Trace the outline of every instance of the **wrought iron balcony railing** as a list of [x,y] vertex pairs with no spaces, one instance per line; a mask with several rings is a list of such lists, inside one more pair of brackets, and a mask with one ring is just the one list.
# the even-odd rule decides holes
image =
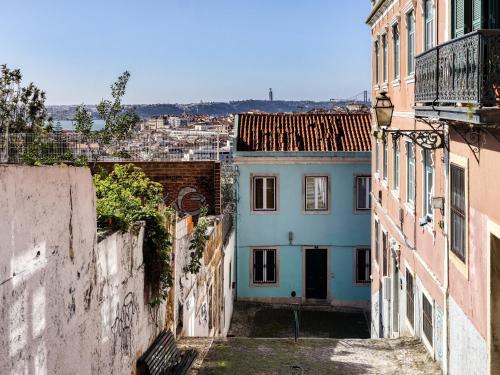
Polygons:
[[492,107],[500,104],[500,30],[480,30],[456,39],[449,41],[423,53],[416,57],[415,81],[415,103],[431,103],[443,106],[455,103],[469,103],[478,107]]

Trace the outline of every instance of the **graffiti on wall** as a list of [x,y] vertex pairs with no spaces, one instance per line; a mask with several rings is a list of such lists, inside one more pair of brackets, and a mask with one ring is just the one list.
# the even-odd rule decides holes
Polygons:
[[139,307],[134,292],[129,292],[124,299],[121,306],[117,305],[117,315],[111,328],[114,337],[113,354],[117,353],[118,341],[121,353],[130,356],[132,355],[132,326],[134,317],[138,319],[137,315]]

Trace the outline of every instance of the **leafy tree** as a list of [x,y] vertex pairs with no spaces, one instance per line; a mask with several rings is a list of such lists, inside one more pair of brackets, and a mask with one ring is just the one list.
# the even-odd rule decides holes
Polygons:
[[113,138],[122,139],[128,136],[137,122],[139,121],[139,117],[133,107],[125,108],[122,104],[122,99],[125,94],[127,84],[130,78],[130,73],[127,71],[120,75],[115,83],[111,85],[111,90],[112,100],[102,100],[97,106],[97,110],[101,118],[104,120],[105,124],[103,133],[105,142],[110,142]]
[[91,112],[87,110],[83,103],[76,108],[74,118],[75,130],[79,132],[83,135],[87,137],[91,135],[94,122]]
[[20,69],[10,69],[4,64],[0,66],[0,132],[7,135],[10,132],[24,132],[29,131],[34,132],[38,132],[47,128],[47,120],[51,121],[48,115],[45,105],[46,97],[45,93],[32,83],[25,87],[22,87],[22,75]]

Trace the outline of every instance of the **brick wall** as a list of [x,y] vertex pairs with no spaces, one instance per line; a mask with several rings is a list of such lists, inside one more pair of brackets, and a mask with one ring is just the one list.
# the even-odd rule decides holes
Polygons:
[[[165,201],[167,205],[172,205],[182,212],[196,215],[201,205],[206,204],[209,208],[209,214],[220,214],[221,202],[221,191],[220,182],[221,166],[219,161],[162,161],[160,162],[133,162],[133,164],[143,169],[146,175],[154,181],[161,183],[164,189]],[[111,171],[114,164],[128,164],[128,162],[98,162],[96,167],[92,169],[97,170],[100,166],[106,170]]]

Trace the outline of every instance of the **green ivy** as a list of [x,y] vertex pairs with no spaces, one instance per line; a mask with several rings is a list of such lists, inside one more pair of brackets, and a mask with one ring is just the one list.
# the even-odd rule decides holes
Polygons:
[[170,258],[172,243],[167,224],[173,212],[163,206],[163,189],[161,184],[151,181],[141,169],[131,164],[125,165],[116,165],[110,174],[103,171],[94,175],[94,181],[97,199],[96,207],[97,213],[97,224],[99,229],[106,229],[126,231],[136,222],[141,221],[145,222],[145,228],[143,249],[146,279],[154,289],[153,297],[149,303],[154,306],[167,299],[167,289],[172,286],[172,274]]
[[192,239],[191,239],[189,248],[190,252],[190,261],[188,265],[184,268],[184,272],[189,272],[193,274],[197,274],[201,267],[201,261],[206,244],[207,239],[206,234],[209,225],[207,217],[206,217],[208,209],[205,205],[201,210],[196,227],[195,227]]

